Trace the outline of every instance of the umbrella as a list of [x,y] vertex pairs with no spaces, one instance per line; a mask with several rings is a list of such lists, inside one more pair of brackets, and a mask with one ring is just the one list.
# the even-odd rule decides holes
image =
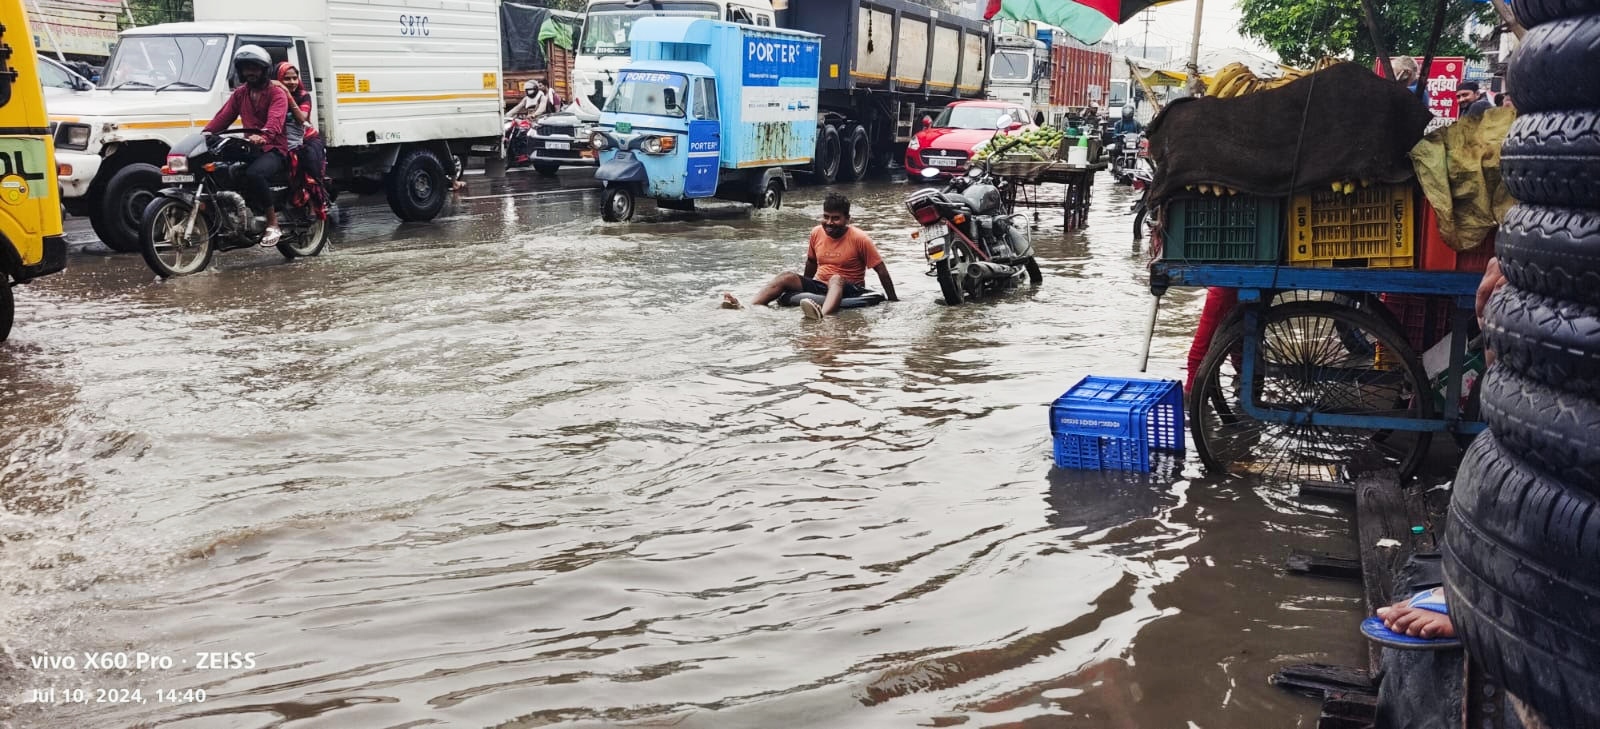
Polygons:
[[1082,10],[1087,8],[1117,24],[1126,22],[1145,9],[1157,5],[1165,4],[1175,0],[989,0],[984,18],[991,19],[998,14],[1008,18],[1041,20],[1070,30],[1070,26],[1053,18],[1059,17],[1069,22],[1081,22]]
[[1113,25],[1110,19],[1093,9],[1069,0],[991,0],[984,19],[993,19],[996,15],[1007,19],[1040,21],[1059,27],[1076,39],[1089,45],[1099,42],[1109,31]]

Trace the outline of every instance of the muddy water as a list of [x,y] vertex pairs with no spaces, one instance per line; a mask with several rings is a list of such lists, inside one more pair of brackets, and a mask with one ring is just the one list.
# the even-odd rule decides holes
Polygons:
[[[753,214],[732,208],[618,225],[596,223],[593,191],[478,184],[436,225],[397,225],[381,207],[356,207],[329,256],[285,266],[269,251],[225,254],[217,271],[158,284],[136,257],[75,254],[70,272],[22,291],[18,330],[0,353],[0,444],[0,722],[22,727],[807,726],[1221,727],[1313,725],[1317,706],[1266,685],[1282,663],[1360,661],[1357,588],[1279,574],[1289,549],[1350,550],[1346,517],[1250,481],[1207,479],[1192,461],[1160,476],[1116,477],[1052,471],[1045,406],[1083,374],[1133,375],[1147,301],[1124,190],[1101,186],[1089,230],[1063,236],[1058,210],[1042,209],[1036,243],[1047,280],[1041,288],[955,309],[938,303],[899,201],[909,188],[882,182],[853,187],[857,222],[879,241],[904,301],[817,324],[791,310],[723,311],[714,302],[723,289],[747,295],[772,273],[798,265],[822,192],[797,190],[782,211]],[[1192,292],[1172,292],[1156,338],[1151,374],[1178,378],[1199,303]],[[85,652],[127,657],[129,669],[88,668]],[[94,703],[102,688],[115,700],[138,688],[143,703]]]

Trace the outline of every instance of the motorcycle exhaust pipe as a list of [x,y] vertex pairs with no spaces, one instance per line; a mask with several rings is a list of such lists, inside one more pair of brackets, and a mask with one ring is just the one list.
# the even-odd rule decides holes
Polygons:
[[1004,265],[986,261],[976,261],[969,264],[969,275],[975,275],[980,278],[986,279],[999,278],[1007,278],[1015,274],[1016,268],[1012,266]]

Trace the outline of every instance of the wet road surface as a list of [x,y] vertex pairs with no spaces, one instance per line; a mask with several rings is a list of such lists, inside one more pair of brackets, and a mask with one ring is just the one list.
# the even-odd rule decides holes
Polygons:
[[[480,179],[434,224],[398,224],[380,202],[355,202],[328,255],[285,265],[274,251],[225,252],[205,275],[159,283],[139,258],[80,245],[67,272],[19,290],[18,328],[0,352],[0,445],[0,723],[23,727],[521,727],[542,726],[807,727],[1313,727],[1318,705],[1266,685],[1283,663],[1361,661],[1359,586],[1282,575],[1279,565],[1292,548],[1354,552],[1346,515],[1249,481],[1204,477],[1192,455],[1179,474],[1120,476],[1052,471],[1046,405],[1084,374],[1136,375],[1147,296],[1126,210],[1132,194],[1101,179],[1089,230],[1062,235],[1059,209],[1042,209],[1035,245],[1046,277],[1043,287],[957,308],[941,305],[900,202],[911,187],[885,181],[838,187],[855,198],[855,221],[879,242],[903,301],[821,322],[804,322],[796,310],[722,311],[719,292],[751,293],[773,273],[799,265],[825,190],[801,187],[779,212],[720,206],[701,215],[659,214],[628,224],[598,223],[598,195],[575,173],[553,182],[514,173],[506,183]],[[1195,292],[1172,291],[1165,303],[1149,376],[1178,378],[1200,303]],[[172,668],[86,668],[89,652],[171,657]],[[98,689],[140,689],[143,703],[94,703]],[[39,705],[31,691],[53,687],[55,705]]]

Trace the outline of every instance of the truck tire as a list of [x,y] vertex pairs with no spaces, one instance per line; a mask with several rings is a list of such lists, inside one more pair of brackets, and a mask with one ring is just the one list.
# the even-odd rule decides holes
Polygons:
[[0,274],[0,343],[8,339],[14,320],[15,307],[11,281],[5,274]]
[[1517,19],[1528,29],[1558,19],[1600,12],[1600,0],[1524,0],[1513,5],[1512,8]]
[[450,187],[449,180],[442,163],[432,150],[424,148],[415,148],[403,154],[385,178],[385,186],[388,202],[392,210],[403,222],[426,222],[437,216],[443,206]]
[[859,126],[852,126],[842,135],[841,163],[838,175],[840,180],[848,182],[860,181],[866,177],[871,161],[871,146],[865,129]]
[[116,252],[136,252],[140,250],[140,223],[144,209],[155,199],[155,194],[162,186],[160,169],[154,165],[143,163],[134,163],[125,166],[111,176],[92,212],[95,230],[106,247]]
[[1508,286],[1498,293],[1488,307],[1484,331],[1487,348],[1495,352],[1501,364],[1542,384],[1593,398],[1600,398],[1600,309],[1549,298]]
[[1600,682],[1600,614],[1593,607],[1600,599],[1600,500],[1593,494],[1571,489],[1533,470],[1501,446],[1492,432],[1484,432],[1465,453],[1455,483],[1443,545],[1443,564],[1451,621],[1473,657],[1492,669],[1508,691],[1538,707],[1551,727],[1600,727],[1600,693],[1593,690]]
[[832,125],[826,125],[819,133],[813,162],[812,175],[819,184],[832,184],[836,179],[840,168],[841,152],[841,145],[840,136],[836,128]]
[[1594,446],[1600,442],[1600,403],[1584,396],[1558,391],[1504,367],[1496,366],[1485,377],[1482,399],[1483,414],[1497,441],[1507,451],[1569,487],[1600,495],[1600,449]]
[[1506,83],[1512,91],[1518,112],[1525,113],[1565,109],[1587,109],[1600,107],[1600,15],[1587,15],[1557,20],[1534,28],[1526,35],[1507,72]]
[[1496,253],[1502,272],[1511,284],[1525,291],[1600,307],[1600,211],[1518,204],[1511,209],[1503,220],[1496,241]]
[[1501,150],[1501,174],[1512,197],[1523,203],[1575,206],[1592,206],[1600,197],[1600,109],[1530,113],[1519,116],[1512,125]]

